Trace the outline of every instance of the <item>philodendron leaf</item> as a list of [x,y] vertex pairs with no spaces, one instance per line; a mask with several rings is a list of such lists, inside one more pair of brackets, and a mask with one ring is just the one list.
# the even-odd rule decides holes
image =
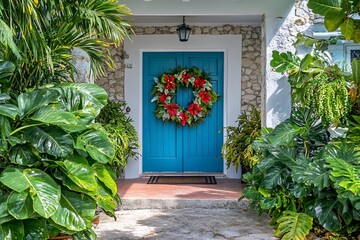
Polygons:
[[77,138],[75,147],[86,152],[95,160],[101,163],[107,163],[113,159],[115,154],[113,146],[104,131],[98,130],[90,130],[78,136]]
[[292,177],[295,182],[302,183],[306,185],[306,186],[310,186],[312,185],[316,187],[320,190],[330,186],[330,184],[329,169],[324,166],[325,165],[323,161],[313,161],[315,162],[310,162],[305,165],[303,164],[295,166],[292,169]]
[[25,129],[24,134],[25,139],[29,142],[41,153],[46,153],[53,156],[58,157],[64,157],[70,155],[73,151],[73,140],[71,135],[60,129],[55,127],[39,128],[41,127],[32,127]]
[[56,104],[52,104],[42,108],[37,111],[30,119],[36,121],[54,125],[77,125],[80,123],[79,122],[75,115],[69,112],[64,111],[59,109]]
[[295,136],[298,134],[302,133],[304,130],[300,127],[294,124],[288,119],[276,126],[272,132],[267,135],[266,136],[266,140],[267,139],[274,145],[286,145],[292,143]]
[[55,223],[68,229],[72,231],[82,231],[91,226],[92,221],[95,214],[96,207],[96,203],[91,198],[67,191],[63,191],[60,203],[60,206],[55,213],[51,218]]
[[17,145],[11,149],[10,155],[9,157],[12,163],[25,166],[31,166],[35,164],[38,160],[36,156],[33,152],[30,146],[26,145],[22,144],[24,145]]
[[6,61],[2,61],[1,59],[0,64],[0,81],[3,80],[7,80],[8,77],[12,75],[15,70],[16,67],[15,66],[12,62]]
[[14,218],[9,214],[7,206],[7,200],[8,196],[0,196],[0,226],[4,223],[13,220]]
[[30,219],[24,221],[25,237],[24,239],[28,240],[49,239],[48,226],[45,219]]
[[353,165],[348,163],[342,159],[336,158],[328,158],[327,157],[326,162],[328,162],[332,168],[330,172],[332,179],[335,183],[338,186],[343,187],[343,188],[352,192],[356,195],[360,195],[360,166]]
[[26,169],[24,170],[16,168],[8,167],[3,172],[0,177],[0,181],[9,188],[14,190],[18,192],[21,192],[29,188],[31,197],[33,201],[33,207],[36,212],[45,218],[49,218],[56,210],[59,206],[60,196],[60,187],[49,175],[42,171],[37,169]]
[[306,239],[306,237],[309,233],[312,228],[312,226],[313,218],[310,216],[304,213],[298,213],[290,211],[285,211],[279,218],[277,221],[278,225],[278,226],[275,232],[275,236],[279,237],[283,240],[301,240]]
[[95,173],[94,169],[86,163],[79,162],[66,160],[64,161],[59,161],[55,162],[61,167],[61,169],[67,177],[71,179],[75,184],[84,189],[90,191],[94,191],[97,187],[97,182],[95,178]]
[[340,219],[338,217],[337,213],[335,212],[338,201],[327,200],[323,199],[318,199],[315,203],[314,207],[315,215],[317,218],[320,224],[326,229],[330,231],[336,231],[340,229],[341,227]]
[[19,110],[15,105],[9,104],[0,104],[0,115],[7,116],[5,117],[10,117],[11,119],[15,119],[15,117],[19,114]]
[[342,34],[346,39],[347,40],[351,40],[353,38],[354,32],[354,20],[350,18],[347,18],[340,26],[340,30]]
[[7,201],[7,205],[9,213],[17,219],[19,220],[23,219],[27,219],[31,217],[34,213],[33,204],[29,191],[26,190],[19,193],[14,191],[10,194]]
[[96,163],[92,165],[92,167],[95,171],[95,174],[98,179],[110,190],[113,196],[117,194],[117,186],[115,182],[103,164]]
[[5,240],[24,240],[24,228],[23,221],[13,220],[13,221],[5,223],[0,226],[0,239]]
[[329,12],[339,12],[342,10],[341,5],[341,0],[309,0],[308,4],[307,6],[315,13],[324,16]]
[[59,92],[55,90],[51,89],[37,89],[33,91],[20,94],[17,99],[18,103],[18,107],[20,112],[20,116],[23,117],[26,115],[29,115],[33,113],[39,109],[46,106],[51,103],[55,103],[58,102],[59,98]]

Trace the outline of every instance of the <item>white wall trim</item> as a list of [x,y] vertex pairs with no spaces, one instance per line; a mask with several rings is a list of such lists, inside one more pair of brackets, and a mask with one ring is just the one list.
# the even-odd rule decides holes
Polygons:
[[[125,63],[127,67],[125,70],[125,99],[131,109],[130,115],[134,120],[134,125],[138,133],[140,142],[143,140],[142,125],[142,52],[198,52],[202,51],[207,52],[224,52],[224,127],[228,126],[235,125],[238,116],[241,112],[241,65],[242,39],[242,35],[200,35],[190,36],[189,42],[183,43],[179,42],[177,35],[138,35],[133,37],[131,41],[126,40],[124,44],[124,49],[129,56]],[[125,170],[125,178],[137,178],[142,172],[142,158],[140,154],[139,160],[130,159]],[[230,178],[239,178],[241,174],[232,167],[227,169],[224,160],[224,174]],[[224,132],[224,142],[226,136]],[[142,149],[139,153],[142,154]]]

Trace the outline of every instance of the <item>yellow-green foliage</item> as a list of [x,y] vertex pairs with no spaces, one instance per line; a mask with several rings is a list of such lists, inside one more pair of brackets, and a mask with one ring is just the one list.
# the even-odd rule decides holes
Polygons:
[[249,116],[245,112],[238,117],[238,126],[230,126],[226,128],[227,136],[228,137],[222,148],[223,155],[226,159],[227,167],[230,167],[232,164],[237,170],[240,165],[247,170],[251,169],[257,163],[258,159],[255,155],[255,153],[251,145],[256,138],[260,136],[261,129],[261,125],[260,112],[254,107],[253,107]]

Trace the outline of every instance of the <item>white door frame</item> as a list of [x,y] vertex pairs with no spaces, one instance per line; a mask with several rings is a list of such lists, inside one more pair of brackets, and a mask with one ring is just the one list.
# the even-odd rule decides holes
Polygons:
[[[179,42],[177,35],[137,35],[132,38],[132,41],[126,40],[123,48],[129,57],[125,62],[125,99],[131,110],[130,115],[134,120],[134,126],[138,133],[140,143],[142,143],[143,130],[142,122],[143,118],[142,113],[142,64],[143,60],[142,58],[143,52],[224,52],[224,109],[223,118],[224,127],[235,125],[238,116],[241,112],[241,77],[242,35],[195,35],[190,37],[189,41],[185,43]],[[139,160],[129,159],[128,164],[125,170],[125,178],[138,178],[142,173],[142,150],[140,149],[140,155]],[[239,178],[241,173],[236,171],[233,167],[227,169],[224,158],[224,174],[230,178]],[[223,133],[224,141],[226,140],[225,132]]]

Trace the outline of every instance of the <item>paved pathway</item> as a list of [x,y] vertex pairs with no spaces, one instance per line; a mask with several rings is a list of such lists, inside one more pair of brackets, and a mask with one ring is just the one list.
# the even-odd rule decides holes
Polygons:
[[117,212],[117,221],[104,215],[100,219],[100,223],[95,230],[99,240],[132,239],[196,240],[224,239],[239,240],[266,240],[273,239],[273,230],[268,224],[269,219],[265,216],[258,217],[255,211],[249,210],[246,211],[237,209],[210,209],[198,208],[196,209],[153,209],[131,210],[122,210]]
[[123,201],[122,209],[116,212],[117,221],[103,214],[100,218],[100,223],[95,230],[99,240],[136,239],[183,240],[207,240],[216,239],[223,240],[227,239],[234,240],[266,240],[273,239],[273,230],[268,223],[270,219],[265,215],[259,217],[255,211],[249,210],[247,201],[237,202],[244,187],[239,180],[223,179],[218,179],[218,185],[148,185],[146,177],[138,179],[119,179],[118,184],[119,193]]

